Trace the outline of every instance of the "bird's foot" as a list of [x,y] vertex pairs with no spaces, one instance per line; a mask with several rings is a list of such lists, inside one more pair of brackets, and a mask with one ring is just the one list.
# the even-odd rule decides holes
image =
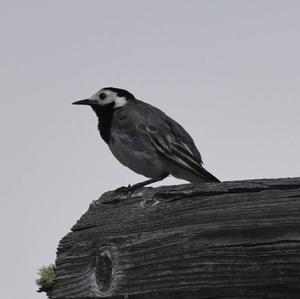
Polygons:
[[123,186],[116,189],[115,192],[122,194],[127,194],[125,195],[129,196],[135,191],[140,188],[139,184],[135,184],[133,185]]
[[120,187],[115,190],[116,193],[118,194],[117,197],[120,197],[124,199],[129,199],[131,196],[134,190],[131,185],[126,186],[128,187],[124,186]]
[[120,187],[115,190],[115,192],[123,194],[125,193],[126,194],[130,194],[132,192],[131,189],[132,186],[130,185],[126,186],[128,187],[124,186]]

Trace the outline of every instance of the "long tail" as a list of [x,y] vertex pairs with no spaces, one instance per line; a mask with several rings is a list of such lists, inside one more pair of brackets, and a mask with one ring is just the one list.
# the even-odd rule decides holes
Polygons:
[[220,182],[220,180],[213,175],[204,168],[202,166],[201,169],[198,168],[199,177],[203,180],[207,182]]

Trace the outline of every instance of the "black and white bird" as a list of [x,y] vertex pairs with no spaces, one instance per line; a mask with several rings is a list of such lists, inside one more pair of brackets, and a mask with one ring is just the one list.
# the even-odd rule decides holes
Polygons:
[[169,175],[197,184],[205,182],[220,182],[217,178],[204,169],[201,156],[195,145],[194,141],[184,128],[157,108],[149,104],[136,99],[134,95],[123,89],[108,87],[102,89],[87,99],[74,102],[73,105],[90,105],[98,117],[98,128],[103,139],[108,145],[112,153],[121,163],[137,173],[145,176],[150,179],[134,185],[128,188],[134,189],[162,180]]

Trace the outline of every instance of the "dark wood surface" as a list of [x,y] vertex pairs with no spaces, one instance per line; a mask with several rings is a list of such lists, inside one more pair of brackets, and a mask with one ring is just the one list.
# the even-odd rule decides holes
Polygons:
[[216,183],[209,183],[198,186],[189,184],[155,188],[143,188],[130,196],[124,193],[110,192],[103,194],[99,200],[92,203],[88,210],[61,241],[58,247],[56,265],[57,279],[49,295],[52,299],[63,298],[100,298],[159,299],[223,298],[248,299],[271,298],[300,299],[300,178],[286,178]]

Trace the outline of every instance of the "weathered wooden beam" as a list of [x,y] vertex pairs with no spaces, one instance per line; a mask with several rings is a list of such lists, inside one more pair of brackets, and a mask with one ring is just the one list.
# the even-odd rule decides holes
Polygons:
[[110,192],[103,194],[99,200],[92,203],[89,209],[66,236],[60,242],[57,253],[56,268],[57,278],[49,294],[51,299],[90,298],[130,298],[135,299],[162,298],[166,299],[225,298],[273,298],[300,298],[300,178],[284,178],[204,184],[200,186],[190,184],[155,188],[144,188],[127,197],[124,193]]

